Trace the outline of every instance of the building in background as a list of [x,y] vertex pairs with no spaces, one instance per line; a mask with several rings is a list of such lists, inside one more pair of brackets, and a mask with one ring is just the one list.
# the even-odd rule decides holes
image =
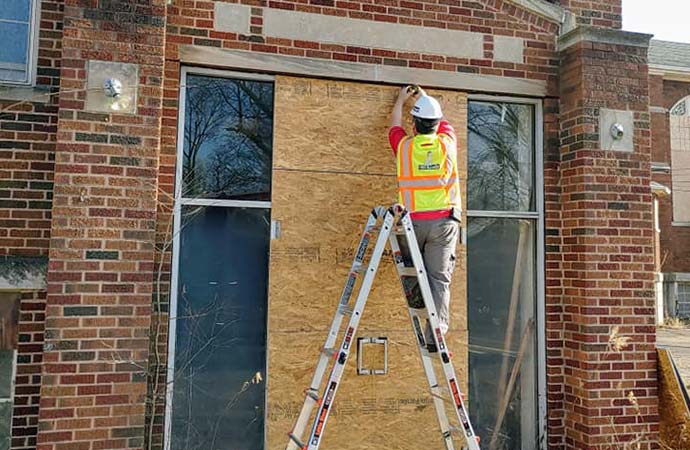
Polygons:
[[[454,303],[451,343],[468,390],[472,419],[485,445],[500,449],[609,449],[616,442],[637,442],[640,449],[658,449],[658,387],[655,345],[659,284],[678,313],[688,306],[690,194],[688,45],[650,41],[650,35],[621,31],[621,0],[389,0],[105,1],[17,0],[0,10],[0,244],[0,448],[43,450],[273,448],[283,447],[352,257],[350,247],[369,208],[395,198],[395,174],[386,141],[387,116],[398,86],[416,82],[438,94],[459,135],[465,164],[466,244],[459,247]],[[388,337],[388,375],[351,377],[340,393],[327,448],[368,448],[383,440],[393,447],[441,445],[419,372],[394,278],[380,285],[364,335]]]
[[666,188],[668,195],[663,195],[659,198],[660,252],[660,280],[663,284],[663,295],[666,315],[686,319],[690,317],[690,44],[653,40],[650,49],[650,82],[653,150],[652,157],[652,168],[653,180]]

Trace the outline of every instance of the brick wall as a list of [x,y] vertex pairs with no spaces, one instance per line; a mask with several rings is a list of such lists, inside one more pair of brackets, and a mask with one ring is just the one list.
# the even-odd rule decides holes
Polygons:
[[149,363],[148,397],[152,400],[147,406],[146,438],[151,444],[150,450],[163,449],[164,437],[165,403],[167,383],[168,354],[167,349],[168,339],[170,280],[172,251],[173,209],[173,196],[175,184],[175,168],[176,164],[180,73],[180,64],[176,61],[166,60],[164,71],[165,83],[163,95],[163,104],[158,179],[158,186],[161,193],[159,197],[156,225],[156,245],[155,262],[156,278],[154,282],[153,310],[151,326],[151,355]]
[[[26,94],[30,101],[20,104],[20,100],[6,98],[0,93],[0,185],[0,255],[7,258],[22,257],[47,257],[50,236],[54,159],[57,126],[58,98],[47,94],[55,93],[59,85],[64,0],[42,0],[39,5],[41,18],[38,33],[36,88]],[[11,449],[16,450],[35,449],[39,408],[46,292],[22,293],[20,310],[17,365],[16,372]]]
[[[670,196],[661,197],[659,201],[660,243],[660,256],[662,264],[661,271],[665,273],[683,272],[690,273],[690,227],[672,226],[673,216],[673,191]],[[669,110],[680,100],[690,94],[690,83],[666,80],[660,75],[650,75],[651,105]],[[651,112],[652,122],[653,161],[671,165],[670,131],[669,114],[660,110]],[[671,173],[654,173],[653,180],[672,189]]]
[[561,207],[560,168],[560,143],[559,104],[558,99],[546,99],[543,106],[544,116],[544,183],[545,229],[544,243],[545,255],[545,311],[547,379],[546,393],[547,399],[547,428],[549,448],[555,450],[563,448],[564,430],[563,389],[564,385],[563,354],[563,309],[562,300],[563,288],[561,280],[563,274],[562,267]]
[[[180,2],[168,8],[168,41],[166,58],[179,62],[179,45],[184,44],[243,50],[255,52],[365,63],[513,77],[549,81],[552,91],[556,93],[557,64],[554,40],[558,25],[503,0],[488,0],[481,2],[436,0],[432,1],[407,1],[393,2],[393,7],[362,0],[346,1],[325,0],[260,2],[252,0],[242,0],[238,3],[253,5],[251,34],[247,35],[214,31],[214,2]],[[484,57],[475,59],[457,58],[441,55],[401,52],[378,48],[366,48],[317,42],[274,38],[263,36],[262,4],[272,8],[410,25],[476,32],[485,34]],[[525,39],[524,64],[493,61],[493,35],[513,36]]]
[[44,0],[40,2],[41,16],[39,35],[36,84],[39,88],[29,95],[39,97],[20,105],[17,100],[3,99],[0,91],[0,173],[0,256],[45,256],[48,251],[55,142],[57,119],[57,98],[40,94],[54,93],[59,85],[59,75],[61,60],[62,17],[63,1]]
[[39,407],[44,335],[45,313],[45,292],[30,292],[22,294],[20,305],[20,314],[18,326],[18,340],[16,373],[12,431],[12,450],[24,450],[35,449],[36,441]]
[[[7,235],[2,250],[14,254],[45,255],[50,226],[50,209],[31,210],[29,201],[50,201],[52,192],[52,177],[52,163],[56,139],[58,148],[46,335],[47,346],[41,417],[40,449],[144,448],[144,406],[154,415],[153,448],[161,447],[167,310],[171,194],[173,190],[179,87],[179,46],[187,44],[264,53],[548,81],[550,97],[544,101],[546,226],[548,402],[550,448],[576,447],[610,436],[604,426],[581,420],[580,398],[595,422],[622,409],[621,422],[629,421],[631,408],[616,397],[598,405],[593,396],[620,394],[616,381],[594,381],[591,377],[625,376],[621,383],[634,385],[650,429],[654,433],[655,398],[651,381],[653,365],[646,298],[651,285],[643,270],[650,251],[645,230],[651,218],[641,208],[648,203],[648,158],[605,154],[589,148],[592,126],[573,123],[578,117],[592,121],[592,109],[574,108],[571,99],[585,96],[584,85],[596,92],[591,104],[602,105],[606,85],[597,81],[574,81],[575,68],[565,65],[566,81],[576,88],[564,102],[557,101],[559,56],[554,49],[557,25],[503,0],[478,2],[439,0],[386,2],[317,0],[305,1],[238,1],[253,7],[250,35],[213,31],[213,1],[176,1],[168,7],[164,65],[160,56],[163,43],[162,19],[165,1],[67,1],[62,87],[69,89],[84,87],[86,59],[133,61],[141,64],[140,116],[85,113],[82,94],[60,96],[60,124],[55,105],[14,112],[0,123],[0,141],[21,143],[7,153],[0,143],[0,171],[23,184],[0,185],[0,200],[25,201],[0,208],[0,220],[25,220],[6,224],[20,235],[28,228],[41,233],[23,237]],[[484,58],[470,59],[266,37],[262,32],[265,7],[413,25],[484,33]],[[63,1],[43,1],[39,83],[55,87],[60,63]],[[562,4],[580,16],[579,22],[620,29],[620,2],[561,0]],[[493,36],[516,36],[525,40],[523,64],[493,60]],[[621,325],[620,333],[634,337],[631,349],[604,362],[598,359],[613,324]],[[50,130],[32,137],[22,127],[19,112],[47,116]],[[584,192],[583,169],[596,162],[593,173],[610,164],[622,172],[614,178],[594,180]],[[27,403],[35,402],[36,366],[26,363]],[[30,435],[37,412],[32,407],[16,425]],[[154,314],[150,316],[151,292],[159,287],[150,276],[161,269],[162,297],[154,296]],[[627,73],[615,75],[633,92],[641,82]],[[606,219],[595,220],[576,205],[598,208]],[[630,49],[602,48],[598,57],[622,63],[611,52]],[[149,352],[148,335],[158,336],[158,357]],[[644,156],[649,149],[641,130],[636,143]],[[609,202],[632,205],[630,210],[608,210]],[[113,136],[132,136],[134,145],[121,145]],[[581,49],[591,66],[605,66]],[[649,119],[640,113],[636,119],[643,131]],[[635,279],[600,279],[609,271],[617,278],[629,275]],[[153,369],[146,390],[145,365]],[[620,185],[630,188],[629,192],[606,191]],[[134,16],[151,23],[134,26]],[[566,133],[562,152],[558,133]],[[620,235],[604,234],[609,225]],[[41,336],[37,330],[30,338],[37,343]],[[568,120],[560,126],[559,109]],[[121,166],[123,156],[135,166]],[[32,363],[42,356],[31,352]],[[634,99],[632,108],[644,110]],[[638,185],[624,183],[636,177]],[[160,190],[156,213],[156,186]],[[154,230],[158,253],[153,251]],[[39,312],[31,318],[40,323]]]
[[565,8],[573,12],[577,17],[578,24],[590,25],[600,27],[622,29],[622,0],[560,0],[560,5]]
[[[211,1],[176,2],[168,8],[164,99],[158,183],[160,190],[168,195],[160,196],[157,224],[157,249],[165,250],[170,237],[171,201],[174,185],[176,155],[180,62],[179,45],[196,45],[262,53],[395,66],[513,77],[547,81],[551,95],[557,96],[558,55],[555,49],[555,37],[558,27],[542,18],[507,2],[491,0],[481,2],[433,0],[372,3],[364,0],[342,1],[323,0],[262,2],[250,0],[241,0],[237,3],[253,6],[251,35],[213,31],[214,5]],[[262,16],[265,6],[273,8],[370,20],[485,33],[485,57],[481,59],[460,59],[441,55],[400,52],[385,49],[356,47],[319,42],[270,38],[263,35]],[[558,162],[558,102],[554,99],[545,99],[545,140],[550,156],[546,173],[548,187],[547,214],[554,220],[550,225],[556,231],[559,209],[557,196]],[[158,365],[159,389],[163,384],[166,364],[165,345],[167,341],[167,289],[170,255],[165,251],[162,257],[161,297],[160,314],[154,314],[152,328],[159,337],[160,357],[150,361],[150,368]],[[492,61],[493,35],[515,36],[525,39],[524,64]],[[154,393],[150,383],[149,396],[158,399],[153,427],[154,448],[161,448],[164,416],[163,392]],[[559,379],[549,377],[550,389],[558,390]],[[560,327],[558,318],[554,316],[548,327]],[[554,294],[550,303],[557,304],[561,299]],[[163,325],[155,326],[159,319]]]
[[[144,420],[153,266],[153,248],[157,193],[157,175],[162,87],[165,14],[165,0],[131,1],[86,1],[68,0],[65,7],[62,58],[60,106],[55,164],[55,180],[48,276],[44,361],[39,418],[38,450],[119,448],[144,448]],[[135,115],[85,112],[84,93],[69,91],[84,89],[86,80],[86,62],[91,59],[132,62],[139,66],[138,111]]]
[[[253,6],[251,35],[213,31],[214,2],[176,2],[168,8],[165,79],[158,187],[168,195],[160,196],[157,224],[157,249],[164,249],[169,240],[172,203],[170,199],[174,186],[176,154],[180,65],[179,45],[196,45],[262,53],[374,64],[522,78],[548,81],[550,95],[557,96],[558,55],[555,48],[555,36],[558,31],[557,25],[507,2],[491,0],[480,2],[439,0],[386,2],[313,0],[309,1],[269,1],[267,7],[370,20],[485,33],[485,58],[469,60],[431,54],[420,54],[373,48],[365,48],[310,41],[296,41],[263,36],[262,17],[266,2],[239,0],[243,4]],[[556,264],[559,259],[559,242],[560,212],[558,178],[559,145],[558,134],[558,101],[554,98],[547,98],[544,105],[545,149],[545,179],[548,240],[547,258]],[[547,324],[551,362],[560,366],[557,347],[562,344],[559,290],[554,287],[547,292],[547,302],[550,313]],[[525,39],[524,64],[519,64],[494,61],[492,57],[493,35],[515,36]],[[163,276],[161,280],[161,315],[154,314],[153,323],[162,322],[162,327],[153,326],[159,338],[159,347],[164,350],[167,339],[167,290],[169,259],[168,254],[162,261]],[[163,392],[148,394],[158,400],[153,428],[154,448],[161,448],[163,440]],[[557,423],[562,417],[562,408],[556,394],[549,397],[549,433],[559,436]],[[551,375],[559,368],[549,368],[549,392],[562,391],[562,376]],[[159,366],[159,390],[164,384],[166,356],[162,351],[161,359],[149,362],[151,367]]]
[[[566,448],[605,449],[615,439],[626,441],[640,438],[640,449],[657,448],[658,423],[653,284],[654,254],[650,161],[651,157],[648,102],[646,51],[644,47],[604,44],[584,40],[569,47],[562,54],[561,81],[561,134],[562,276],[564,444]],[[634,153],[602,151],[599,145],[598,114],[601,107],[633,111],[635,123]],[[635,402],[626,398],[632,392]]]

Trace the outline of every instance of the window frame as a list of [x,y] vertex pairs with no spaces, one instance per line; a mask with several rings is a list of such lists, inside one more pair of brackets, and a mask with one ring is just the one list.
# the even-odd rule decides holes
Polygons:
[[16,81],[0,79],[0,85],[11,86],[34,86],[36,82],[37,72],[37,67],[39,40],[40,18],[41,11],[39,7],[40,0],[28,0],[30,3],[30,15],[28,23],[29,27],[28,35],[27,56],[27,62],[26,67],[27,77],[25,81]]
[[[182,196],[183,186],[183,162],[187,79],[189,75],[203,75],[221,78],[236,79],[274,83],[274,95],[275,93],[275,77],[269,75],[198,67],[182,66],[180,71],[177,129],[175,183],[173,213],[172,265],[171,266],[170,297],[168,313],[168,340],[164,427],[164,450],[170,450],[172,443],[172,407],[175,366],[176,321],[171,319],[171,315],[177,311],[178,303],[180,242],[182,213],[182,207],[187,205],[271,209],[271,201],[212,199],[186,198]],[[267,381],[269,372],[268,361],[268,345],[266,351],[266,369],[265,378]],[[267,443],[266,422],[264,420],[264,448]],[[264,395],[266,404],[269,390],[265,389]],[[266,322],[266,334],[269,335],[268,322]]]
[[690,117],[690,95],[682,98],[678,101],[668,110],[670,115],[681,115],[683,114],[675,114],[672,112],[682,104],[685,106],[685,113],[684,115],[689,115]]
[[546,333],[545,324],[546,320],[545,301],[545,218],[544,191],[544,170],[543,153],[544,149],[543,112],[543,99],[509,96],[478,94],[468,94],[467,103],[474,101],[502,103],[513,103],[533,106],[534,110],[534,177],[535,203],[536,207],[534,211],[511,211],[467,210],[467,218],[501,218],[530,220],[535,222],[535,238],[536,264],[535,268],[536,306],[535,315],[536,329],[535,338],[537,342],[535,359],[537,363],[536,371],[537,409],[536,427],[537,431],[537,444],[539,449],[547,450],[547,427],[548,423],[546,389]]
[[[545,263],[544,244],[545,222],[544,214],[543,117],[543,104],[542,99],[507,96],[497,96],[481,94],[468,94],[468,101],[479,101],[524,104],[534,106],[534,183],[536,211],[495,211],[467,210],[468,218],[506,218],[531,220],[535,222],[536,278],[536,312],[535,310],[537,348],[536,353],[537,409],[538,413],[536,421],[538,449],[546,450],[547,438],[546,360],[545,299]],[[170,294],[169,315],[176,311],[179,267],[181,209],[183,205],[236,207],[271,209],[271,201],[255,201],[182,198],[182,164],[177,163],[176,170],[173,221],[173,237]],[[181,162],[184,143],[184,131],[186,88],[186,81],[189,74],[205,75],[253,81],[275,82],[275,77],[270,75],[215,69],[183,66],[180,71],[176,160]],[[176,326],[175,321],[169,319],[168,342],[168,359],[165,414],[164,423],[164,450],[171,450],[172,403]],[[270,369],[267,359],[266,372],[266,380]],[[267,334],[271,333],[267,323]]]
[[[690,94],[677,101],[668,111],[668,115],[667,116],[669,120],[668,128],[669,136],[670,162],[670,171],[671,179],[673,180],[673,153],[674,152],[672,135],[673,135],[672,117],[686,117],[690,118]],[[673,195],[673,181],[671,182],[671,208],[672,216],[671,227],[690,227],[690,221],[681,221],[675,219],[676,211],[676,199]],[[684,105],[685,109],[684,114],[674,114],[673,111],[681,105]]]

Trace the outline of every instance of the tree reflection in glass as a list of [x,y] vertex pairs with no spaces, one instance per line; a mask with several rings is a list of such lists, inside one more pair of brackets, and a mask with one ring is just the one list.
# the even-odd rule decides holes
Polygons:
[[534,195],[533,172],[534,139],[533,134],[533,107],[529,105],[508,103],[490,103],[473,101],[468,104],[468,173],[467,190],[469,210],[507,211],[530,211],[535,209]]
[[270,200],[272,147],[273,85],[267,82],[189,75],[187,80],[183,159],[183,197],[246,200]]
[[180,238],[179,277],[176,316],[176,330],[171,432],[171,450],[262,450],[264,443],[265,387],[263,380],[266,374],[266,334],[267,292],[270,210],[257,208],[240,208],[183,206]]

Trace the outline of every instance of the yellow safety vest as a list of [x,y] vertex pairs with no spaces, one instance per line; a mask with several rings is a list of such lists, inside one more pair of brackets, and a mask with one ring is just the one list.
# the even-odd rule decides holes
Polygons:
[[405,206],[409,212],[417,212],[455,209],[460,210],[461,206],[460,193],[457,165],[457,155],[456,143],[447,135],[432,134],[428,135],[407,136],[400,142],[397,153],[397,172],[399,184],[399,202]]

